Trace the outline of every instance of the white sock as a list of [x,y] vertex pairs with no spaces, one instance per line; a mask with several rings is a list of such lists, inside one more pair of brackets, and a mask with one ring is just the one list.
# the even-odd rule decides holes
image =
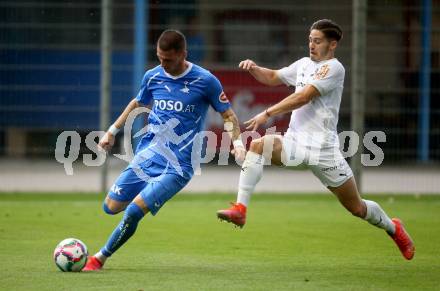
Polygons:
[[387,233],[392,234],[396,233],[395,232],[395,226],[394,224],[388,216],[383,210],[376,202],[368,200],[362,200],[365,202],[367,209],[367,213],[364,219],[374,226],[384,229]]
[[100,250],[99,252],[94,255],[94,257],[95,257],[103,264],[104,264],[107,258]]
[[261,178],[263,172],[264,158],[262,155],[249,151],[246,156],[241,169],[238,188],[237,203],[241,203],[247,207],[250,201],[250,197],[254,190],[256,185]]

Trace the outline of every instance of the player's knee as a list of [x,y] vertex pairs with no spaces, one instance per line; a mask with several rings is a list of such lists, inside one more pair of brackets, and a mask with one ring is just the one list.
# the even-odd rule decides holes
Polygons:
[[110,207],[109,206],[106,201],[105,203],[104,201],[103,206],[103,208],[104,212],[110,215],[114,215],[118,213],[119,211],[116,210],[118,209],[114,209],[113,207],[113,209]]
[[249,150],[256,153],[261,154],[263,151],[264,143],[263,138],[257,138],[259,139],[255,139],[251,142]]

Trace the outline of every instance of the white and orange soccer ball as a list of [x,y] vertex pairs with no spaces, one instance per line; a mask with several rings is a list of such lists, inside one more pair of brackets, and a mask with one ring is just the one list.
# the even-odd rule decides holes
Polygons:
[[60,242],[55,249],[53,256],[55,263],[60,270],[64,272],[80,272],[86,264],[87,260],[88,253],[86,245],[78,239],[72,238],[67,238]]

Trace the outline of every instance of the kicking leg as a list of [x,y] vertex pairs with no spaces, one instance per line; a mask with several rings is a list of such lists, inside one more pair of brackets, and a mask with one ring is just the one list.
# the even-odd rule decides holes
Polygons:
[[101,269],[107,259],[125,243],[135,232],[137,228],[139,222],[149,210],[142,199],[140,194],[136,196],[133,202],[132,202],[126,207],[124,215],[121,221],[110,236],[107,242],[103,248],[96,254],[88,260],[86,265],[82,271],[93,271]]
[[281,157],[282,145],[280,136],[269,135],[252,141],[244,162],[241,169],[238,188],[237,201],[230,208],[217,211],[217,215],[219,219],[231,222],[237,226],[242,227],[244,226],[246,218],[246,210],[250,200],[250,197],[254,190],[256,185],[262,177],[264,161],[270,159],[273,164],[281,165]]
[[[135,206],[130,206],[133,200],[137,201],[138,200],[133,198],[146,186],[146,182],[141,179],[134,173],[132,169],[128,167],[121,174],[111,188],[103,203],[103,208],[104,212],[110,215],[114,215],[126,210],[123,220],[133,215],[133,211],[135,212]],[[101,269],[109,254],[104,248],[93,256],[89,257],[86,265],[82,271],[92,271]]]
[[405,230],[400,220],[398,219],[390,219],[381,207],[376,202],[368,200],[361,199],[360,195],[357,189],[356,183],[353,177],[351,177],[339,187],[328,187],[337,197],[343,206],[355,216],[359,217],[367,221],[374,226],[384,229],[396,243],[404,257],[409,260],[414,256],[415,248],[411,239]]
[[142,199],[141,195],[137,195],[133,202],[131,202],[125,210],[124,216],[121,221],[112,234],[109,238],[105,246],[101,249],[101,253],[108,258],[128,240],[134,233],[137,227],[138,223],[144,216],[149,211]]
[[93,271],[101,269],[105,261],[109,257],[123,245],[135,232],[139,221],[149,212],[153,215],[155,215],[165,203],[177,193],[189,182],[189,178],[173,174],[164,174],[160,180],[152,181],[141,191],[127,207],[120,223],[114,230],[104,247],[94,256],[89,258],[84,271]]

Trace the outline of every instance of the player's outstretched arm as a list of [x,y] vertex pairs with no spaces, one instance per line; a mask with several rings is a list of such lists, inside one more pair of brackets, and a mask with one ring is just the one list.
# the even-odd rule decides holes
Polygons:
[[237,117],[235,113],[232,109],[229,109],[222,113],[221,114],[224,121],[224,130],[227,131],[230,136],[233,143],[234,148],[232,151],[235,157],[235,160],[241,164],[244,160],[246,153],[244,146],[241,139],[239,122]]
[[131,111],[140,106],[139,105],[139,104],[134,98],[126,107],[119,117],[117,119],[110,127],[104,135],[100,140],[98,144],[98,148],[100,148],[106,151],[110,150],[114,144],[116,135],[123,126],[129,115]]
[[263,84],[270,86],[275,86],[283,84],[279,77],[278,76],[276,70],[274,70],[258,66],[253,60],[248,59],[241,61],[239,64],[239,68],[240,68],[247,71],[258,81]]
[[302,91],[294,93],[288,96],[282,100],[278,103],[270,107],[264,111],[258,114],[251,119],[243,123],[247,126],[246,129],[256,130],[258,128],[262,125],[266,123],[269,118],[275,115],[287,113],[299,108],[308,103],[314,98],[320,96],[320,92],[312,85],[306,85]]

